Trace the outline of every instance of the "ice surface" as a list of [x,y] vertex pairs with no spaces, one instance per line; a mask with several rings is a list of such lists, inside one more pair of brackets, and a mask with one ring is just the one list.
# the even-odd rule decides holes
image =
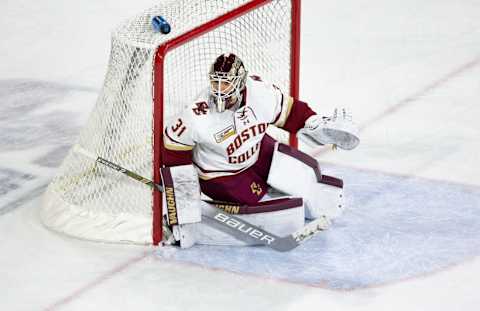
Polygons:
[[23,186],[22,183],[32,179],[36,177],[26,173],[17,172],[13,170],[7,169],[0,169],[0,196],[4,196],[11,191],[19,188]]
[[347,106],[362,126],[361,145],[352,152],[313,150],[325,168],[345,178],[351,208],[327,231],[291,253],[281,254],[262,248],[195,247],[189,250],[163,249],[90,243],[54,234],[40,224],[38,212],[42,193],[91,110],[104,78],[110,42],[109,33],[118,22],[158,2],[149,0],[48,1],[17,0],[1,2],[0,97],[0,284],[2,310],[307,310],[477,310],[479,305],[480,269],[479,245],[480,127],[478,123],[480,90],[480,4],[477,0],[373,1],[303,1],[301,87],[301,98],[326,115],[336,106]]
[[191,249],[175,252],[174,259],[212,268],[219,268],[234,272],[313,285],[323,285],[337,289],[351,289],[375,286],[435,272],[442,269],[480,255],[480,187],[473,187],[412,177],[405,177],[356,169],[327,166],[324,171],[331,175],[342,176],[346,185],[346,195],[350,208],[334,224],[328,231],[321,233],[293,251],[286,253],[279,253],[263,247],[238,247],[196,246]]
[[[0,80],[0,98],[2,98],[2,104],[0,107],[0,139],[2,143],[0,146],[0,151],[23,150],[42,145],[47,145],[51,144],[56,145],[70,145],[72,139],[75,139],[79,129],[75,124],[76,117],[74,111],[70,111],[62,104],[68,96],[68,94],[75,90],[65,85],[49,82],[29,80]],[[61,120],[71,120],[74,122],[58,122]]]

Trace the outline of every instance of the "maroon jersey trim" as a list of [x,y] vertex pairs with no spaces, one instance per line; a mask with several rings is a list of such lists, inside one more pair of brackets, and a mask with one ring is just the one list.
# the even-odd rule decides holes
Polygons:
[[307,119],[312,115],[316,114],[306,103],[296,99],[294,99],[290,113],[287,118],[285,122],[281,128],[291,133],[296,133],[299,129],[303,128]]
[[166,166],[172,166],[185,165],[192,164],[193,153],[192,150],[187,150],[183,151],[177,150],[172,150],[165,148],[162,150],[163,160],[163,164]]
[[189,145],[178,141],[174,139],[168,134],[167,130],[166,128],[164,132],[168,139],[171,140],[171,141],[181,145],[189,147],[194,147],[191,145]]

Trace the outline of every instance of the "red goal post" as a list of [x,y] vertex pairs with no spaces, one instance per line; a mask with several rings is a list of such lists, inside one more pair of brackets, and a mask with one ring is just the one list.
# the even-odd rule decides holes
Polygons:
[[[154,103],[154,168],[154,182],[161,183],[160,171],[162,160],[163,137],[164,119],[163,111],[164,103],[163,93],[164,81],[164,61],[167,54],[172,50],[181,45],[226,23],[264,5],[275,0],[253,0],[204,24],[166,42],[159,46],[155,56],[154,65],[154,87],[153,91]],[[299,75],[300,53],[301,0],[291,0],[291,27],[290,84],[289,95],[298,99],[299,91]],[[158,191],[154,191],[153,208],[153,244],[158,245],[162,240],[162,195]],[[298,144],[296,136],[290,134],[289,141],[290,145],[295,146]]]

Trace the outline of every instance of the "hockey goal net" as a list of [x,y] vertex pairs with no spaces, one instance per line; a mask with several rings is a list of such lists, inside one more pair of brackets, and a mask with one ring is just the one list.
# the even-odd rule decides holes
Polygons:
[[[189,105],[208,84],[208,68],[220,53],[233,52],[243,60],[249,72],[261,75],[263,79],[274,83],[293,96],[298,96],[298,73],[300,0],[178,0],[164,2],[123,23],[112,34],[110,59],[103,87],[87,124],[81,132],[76,146],[102,157],[160,183],[159,169],[161,164],[163,122]],[[157,244],[162,241],[162,202],[160,194],[146,186],[95,162],[72,149],[64,160],[57,175],[48,187],[41,210],[41,218],[46,226],[69,235],[90,240],[124,243]],[[171,25],[171,32],[167,35],[152,31],[151,18],[158,15],[163,16]],[[277,138],[284,139],[284,135],[276,133]]]

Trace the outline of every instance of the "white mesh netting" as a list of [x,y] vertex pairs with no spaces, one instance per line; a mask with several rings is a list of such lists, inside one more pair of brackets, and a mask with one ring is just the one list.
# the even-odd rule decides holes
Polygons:
[[[162,44],[251,1],[241,0],[178,0],[161,3],[119,26],[112,34],[111,54],[106,78],[95,107],[77,143],[80,147],[151,179],[153,171],[152,159],[153,155],[153,100],[152,96],[154,59],[157,48]],[[147,244],[152,244],[152,193],[150,188],[71,150],[65,159],[57,175],[48,188],[41,211],[42,220],[50,228],[74,236],[91,240]],[[260,75],[265,80],[273,82],[287,92],[290,87],[291,0],[274,0],[168,52],[165,61],[163,98],[165,119],[181,111],[208,85],[208,68],[219,54],[229,52],[237,54],[244,62],[249,73]],[[165,17],[173,29],[168,35],[153,32],[150,19],[157,14]]]

